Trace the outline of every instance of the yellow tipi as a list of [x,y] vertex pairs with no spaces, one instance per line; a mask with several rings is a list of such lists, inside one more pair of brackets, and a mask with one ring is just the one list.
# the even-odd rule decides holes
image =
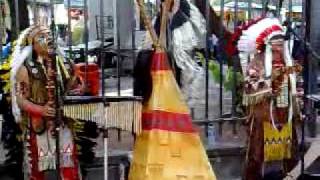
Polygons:
[[151,72],[153,83],[152,94],[149,100],[145,105],[143,109],[142,120],[143,131],[137,138],[134,151],[133,162],[130,170],[129,179],[132,180],[214,180],[216,179],[199,136],[195,131],[192,125],[192,120],[188,108],[185,104],[173,74],[169,66],[166,52],[155,52],[152,58],[152,63]]
[[156,48],[151,60],[152,92],[148,102],[144,104],[142,116],[142,133],[137,137],[133,157],[133,161],[130,168],[129,176],[129,180],[215,180],[216,178],[207,157],[206,152],[201,143],[200,137],[194,130],[189,110],[184,101],[181,93],[169,64],[167,54],[163,51],[166,31],[166,22],[168,9],[171,7],[171,0],[166,0],[163,4],[161,24],[160,37],[157,39],[155,31],[152,27],[150,19],[146,15],[143,4],[143,0],[137,0],[141,9],[141,14],[147,28],[151,35],[154,44]]

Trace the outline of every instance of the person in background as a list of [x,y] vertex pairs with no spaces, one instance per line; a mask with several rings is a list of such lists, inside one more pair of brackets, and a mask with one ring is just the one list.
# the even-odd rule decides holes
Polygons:
[[70,11],[71,19],[71,23],[72,41],[72,45],[75,46],[83,43],[84,41],[84,13],[82,10],[74,8],[72,8],[68,11]]

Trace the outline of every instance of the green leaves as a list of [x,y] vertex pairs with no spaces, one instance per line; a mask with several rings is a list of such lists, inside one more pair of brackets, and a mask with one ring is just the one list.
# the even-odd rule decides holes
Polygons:
[[[233,67],[228,67],[226,74],[226,79],[224,81],[224,87],[226,91],[229,91],[237,87],[234,87],[235,82],[234,79],[234,74]],[[236,86],[242,82],[244,81],[244,77],[243,76],[240,72],[236,72],[235,79],[236,77]]]
[[[233,89],[234,87],[234,80],[233,67],[228,67],[226,72],[224,73],[223,80],[223,85],[225,89],[225,91],[229,91]],[[211,74],[215,83],[220,83],[220,75],[221,71],[220,68],[220,64],[216,61],[212,59],[209,59],[209,63],[208,67],[209,71]],[[243,82],[244,79],[242,74],[240,72],[236,72],[236,86],[242,82]],[[205,64],[205,58],[203,54],[197,51],[196,56],[200,61],[203,64]]]

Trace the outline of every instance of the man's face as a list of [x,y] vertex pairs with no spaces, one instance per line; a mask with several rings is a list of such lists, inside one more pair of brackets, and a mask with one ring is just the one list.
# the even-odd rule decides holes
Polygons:
[[271,43],[272,52],[279,53],[279,52],[283,52],[284,48],[284,42],[281,38],[280,40],[273,40],[269,43]]
[[49,30],[43,30],[35,35],[33,40],[34,44],[34,48],[37,53],[42,56],[48,56],[51,50],[52,52],[53,48],[53,40],[51,34]]
[[283,39],[279,39],[277,40],[273,40],[270,42],[271,44],[272,55],[273,59],[272,61],[277,64],[278,63],[283,63],[284,61],[284,41]]
[[73,9],[75,8],[68,10],[70,11],[70,15],[72,19],[79,19],[80,15],[81,15],[81,11],[78,9]]

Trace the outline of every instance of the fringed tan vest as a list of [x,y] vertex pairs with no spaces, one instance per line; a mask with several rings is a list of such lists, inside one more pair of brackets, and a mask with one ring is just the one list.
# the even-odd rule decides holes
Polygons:
[[[47,101],[46,78],[45,71],[40,63],[31,60],[27,60],[24,65],[27,69],[29,77],[30,87],[30,96],[29,100],[36,104],[40,105],[44,105]],[[56,169],[56,150],[55,137],[54,139],[45,128],[43,133],[35,135],[38,152],[37,156],[38,160],[38,167],[39,171],[53,170]],[[74,147],[73,139],[73,135],[70,129],[65,127],[60,130],[59,140],[60,138],[61,162],[61,167],[74,167],[73,157]],[[23,118],[30,124],[30,117],[24,116],[27,118]],[[29,141],[28,136],[26,136],[27,144]]]

